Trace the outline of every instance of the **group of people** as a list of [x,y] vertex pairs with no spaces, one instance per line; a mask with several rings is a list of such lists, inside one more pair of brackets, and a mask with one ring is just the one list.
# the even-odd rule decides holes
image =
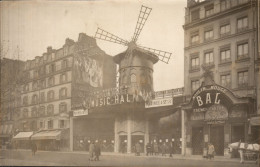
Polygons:
[[90,142],[92,143],[89,145],[89,153],[90,157],[89,160],[92,161],[99,161],[99,157],[101,154],[101,149],[99,143]]
[[147,156],[152,155],[158,155],[159,153],[159,148],[160,148],[162,156],[166,156],[167,151],[168,149],[170,154],[169,155],[171,158],[174,152],[174,144],[172,141],[168,147],[165,142],[159,147],[159,146],[157,142],[152,143],[148,142],[146,145],[146,154]]

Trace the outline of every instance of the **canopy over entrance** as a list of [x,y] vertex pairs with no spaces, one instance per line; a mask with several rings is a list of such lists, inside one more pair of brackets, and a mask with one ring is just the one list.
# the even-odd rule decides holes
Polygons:
[[13,140],[29,140],[30,138],[33,134],[33,132],[20,132],[15,136],[14,135]]
[[50,131],[46,130],[48,131],[42,131],[35,134],[31,137],[31,140],[48,140],[46,139],[60,140],[61,130],[54,130]]

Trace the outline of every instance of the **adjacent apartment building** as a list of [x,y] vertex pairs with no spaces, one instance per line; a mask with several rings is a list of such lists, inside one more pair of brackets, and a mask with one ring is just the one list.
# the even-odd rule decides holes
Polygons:
[[[186,110],[187,115],[186,144],[186,154],[202,154],[209,142],[215,145],[217,155],[228,155],[227,145],[232,142],[253,140],[257,139],[259,133],[256,129],[250,128],[249,120],[250,116],[256,114],[256,87],[258,83],[256,79],[256,71],[255,62],[258,58],[257,41],[257,0],[187,0],[187,3],[184,28],[184,48],[185,64],[184,79],[185,94],[189,104]],[[211,78],[211,82],[208,82],[207,78]]]
[[36,56],[35,59],[26,61],[23,73],[24,80],[21,86],[22,90],[21,95],[21,99],[22,103],[19,112],[16,113],[17,118],[16,127],[19,128],[18,133],[14,138],[16,142],[16,147],[23,147],[25,148],[29,146],[28,140],[29,138],[37,143],[39,149],[52,150],[64,149],[68,148],[69,142],[69,113],[72,108],[82,104],[84,99],[90,91],[106,88],[115,87],[116,75],[116,66],[113,62],[112,57],[108,55],[97,46],[95,39],[86,35],[87,34],[80,33],[77,42],[67,38],[62,48],[56,50],[51,47],[47,47],[47,52],[40,56]]

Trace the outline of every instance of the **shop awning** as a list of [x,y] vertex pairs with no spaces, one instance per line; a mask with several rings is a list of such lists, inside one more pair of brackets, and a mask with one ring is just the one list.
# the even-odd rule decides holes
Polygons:
[[260,126],[260,116],[256,116],[258,117],[251,117],[250,120],[250,124],[253,126]]
[[52,131],[42,131],[35,134],[31,137],[31,140],[42,140],[47,139],[60,140],[61,130],[54,130]]
[[33,134],[33,132],[20,132],[15,136],[14,135],[13,140],[29,140],[29,139]]

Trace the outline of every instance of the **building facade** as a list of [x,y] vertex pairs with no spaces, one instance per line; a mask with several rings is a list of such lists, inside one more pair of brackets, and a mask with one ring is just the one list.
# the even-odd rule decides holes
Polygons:
[[[115,78],[116,66],[113,62],[111,57],[101,50],[97,45],[95,39],[92,38],[80,32],[77,43],[67,38],[62,48],[56,50],[49,47],[47,48],[47,52],[40,56],[35,57],[35,59],[26,61],[23,73],[24,80],[22,84],[21,100],[22,102],[19,113],[17,113],[17,119],[16,124],[19,129],[20,135],[14,138],[17,142],[18,146],[23,144],[22,138],[30,139],[37,143],[39,149],[52,150],[68,149],[69,145],[69,130],[70,126],[69,119],[69,113],[72,107],[83,103],[82,97],[88,94],[91,89],[98,89],[115,85],[115,81],[111,80],[104,80],[107,78]],[[33,136],[25,136],[30,133],[23,132],[32,132]],[[26,144],[22,147],[29,147]]]
[[[202,1],[188,0],[187,4],[184,28],[184,57],[185,63],[184,72],[185,78],[184,82],[185,92],[189,107],[185,108],[187,121],[186,138],[186,154],[202,154],[209,141],[215,145],[217,155],[228,155],[227,148],[228,143],[239,141],[247,141],[249,137],[249,124],[248,120],[252,114],[256,114],[256,88],[257,84],[255,66],[255,62],[258,57],[257,44],[257,8],[256,1],[252,0],[240,0],[236,1],[228,0]],[[230,101],[230,104],[222,104],[218,99],[220,94],[223,101]],[[210,116],[213,115],[214,119]]]

